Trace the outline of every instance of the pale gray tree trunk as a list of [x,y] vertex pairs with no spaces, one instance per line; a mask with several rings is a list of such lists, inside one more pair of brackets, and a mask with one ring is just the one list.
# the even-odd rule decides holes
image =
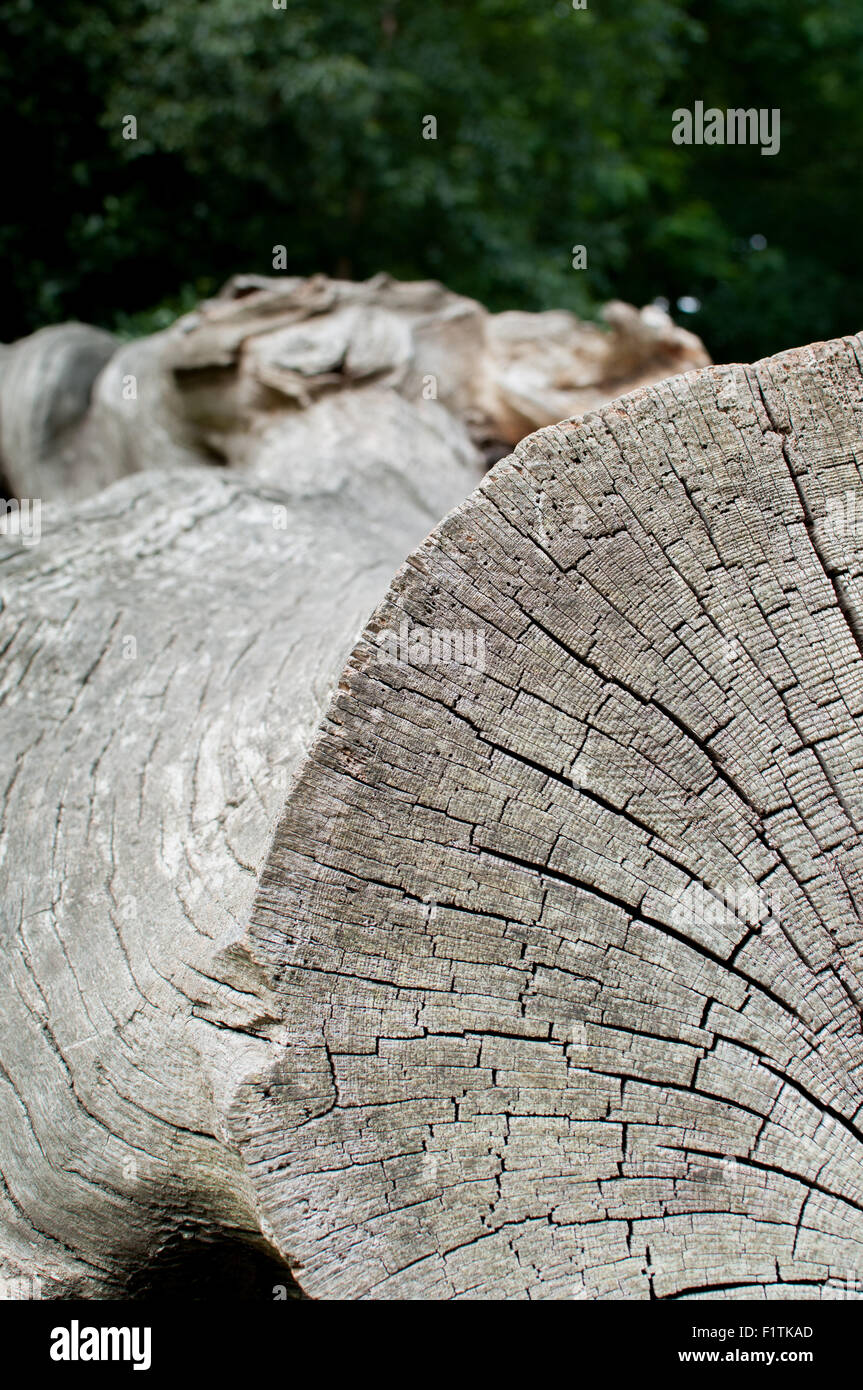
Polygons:
[[[203,469],[125,480],[29,550],[3,560],[4,911],[0,1065],[0,1238],[5,1272],[38,1274],[49,1293],[103,1295],[148,1287],[146,1271],[206,1238],[260,1248],[313,1298],[617,1298],[854,1296],[863,1280],[860,1078],[863,1061],[863,858],[860,478],[863,344],[857,337],[738,368],[708,369],[649,388],[528,438],[412,552],[335,680],[353,636],[393,569],[358,487],[337,511]],[[302,746],[334,686],[324,721],[307,754]],[[288,533],[273,529],[272,506],[289,505]]]
[[[416,431],[401,466],[372,475],[332,468],[326,454],[306,454],[292,492],[248,483],[235,473],[196,467],[127,477],[70,515],[45,509],[40,543],[25,535],[0,538],[0,747],[2,751],[0,1010],[0,1281],[15,1289],[38,1277],[45,1296],[102,1296],[163,1287],[173,1277],[207,1283],[218,1260],[248,1280],[270,1264],[236,1254],[239,1243],[269,1249],[226,1118],[246,1074],[265,1063],[281,1006],[243,941],[257,874],[295,765],[312,737],[346,656],[402,558],[469,489],[477,474]],[[292,1283],[284,1266],[268,1282]]]

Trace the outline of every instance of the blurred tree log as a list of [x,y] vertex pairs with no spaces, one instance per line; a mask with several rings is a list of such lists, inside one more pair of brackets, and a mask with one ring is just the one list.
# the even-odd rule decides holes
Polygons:
[[[306,487],[315,469],[375,475],[432,468],[445,480],[480,475],[482,463],[498,458],[532,429],[593,407],[631,388],[708,362],[702,343],[653,306],[640,311],[616,302],[606,305],[607,333],[564,312],[489,314],[482,306],[433,282],[401,283],[381,275],[361,285],[314,276],[308,279],[237,276],[215,297],[158,334],[122,345],[101,331],[72,323],[42,330],[0,353],[0,465],[17,496],[77,501],[129,472],[190,464],[227,465],[283,488]],[[435,522],[458,500],[450,490]]]

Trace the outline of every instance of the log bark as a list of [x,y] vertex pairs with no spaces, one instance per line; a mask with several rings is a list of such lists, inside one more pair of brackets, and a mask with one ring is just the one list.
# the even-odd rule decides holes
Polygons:
[[[2,746],[10,753],[5,801],[0,1230],[5,1272],[38,1274],[49,1293],[130,1293],[192,1238],[261,1247],[312,1298],[807,1298],[856,1296],[863,1285],[860,1075],[863,1057],[863,859],[860,846],[863,686],[863,555],[856,516],[863,412],[863,339],[850,338],[743,367],[708,369],[661,383],[526,439],[408,558],[351,653],[310,751],[298,759],[270,848],[265,842],[298,701],[307,729],[382,575],[363,540],[375,517],[292,500],[288,562],[262,485],[202,470],[125,480],[33,550],[6,557]],[[139,660],[122,663],[122,637],[138,634]]]

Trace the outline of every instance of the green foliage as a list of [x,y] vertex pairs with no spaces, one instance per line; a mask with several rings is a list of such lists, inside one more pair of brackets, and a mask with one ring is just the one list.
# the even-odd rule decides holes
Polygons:
[[[29,0],[0,0],[0,92],[11,218],[0,234],[8,284],[0,333],[7,339],[59,318],[77,317],[130,331],[157,326],[239,269],[271,274],[273,246],[287,246],[289,272],[438,278],[494,307],[567,307],[589,314],[610,295],[637,301],[695,296],[702,310],[687,319],[718,358],[746,358],[861,327],[863,297],[855,261],[863,132],[855,119],[863,58],[863,11],[836,0],[588,0],[588,10],[573,11],[570,0],[289,0],[284,11],[263,0],[67,0],[52,9]],[[750,148],[672,146],[671,111],[695,102],[782,109],[782,148],[774,159]],[[571,269],[572,245],[588,246],[588,271]],[[137,117],[137,140],[122,139],[123,117]],[[421,138],[425,115],[437,117],[437,140]]]

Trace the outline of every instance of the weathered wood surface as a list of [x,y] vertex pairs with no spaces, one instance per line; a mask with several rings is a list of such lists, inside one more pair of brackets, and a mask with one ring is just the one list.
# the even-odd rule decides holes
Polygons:
[[[253,954],[272,969],[286,1010],[282,1051],[240,1094],[229,1119],[264,1219],[313,1297],[509,1298],[856,1297],[863,1286],[863,962],[861,544],[853,521],[863,450],[861,339],[791,352],[751,368],[711,369],[649,389],[527,439],[420,548],[399,575],[347,667],[324,728],[292,791],[259,886],[249,939]],[[378,631],[415,627],[483,632],[486,669],[382,660]]]
[[314,732],[346,656],[400,561],[472,483],[469,469],[424,451],[422,436],[405,453],[403,471],[328,470],[323,455],[306,460],[316,471],[294,479],[293,494],[246,482],[235,473],[197,468],[128,477],[71,514],[46,511],[39,545],[0,539],[0,784],[3,788],[0,848],[0,1283],[40,1278],[44,1296],[105,1295],[164,1284],[182,1251],[262,1238],[248,1185],[223,1124],[234,1087],[267,1046],[274,1016],[269,987],[241,944],[257,876],[293,768]]
[[[47,1294],[128,1292],[163,1251],[178,1263],[185,1235],[265,1244],[313,1298],[505,1298],[856,1297],[863,1286],[861,1127],[863,981],[861,550],[856,513],[863,439],[862,341],[857,338],[668,381],[525,440],[411,555],[348,661],[320,733],[298,768],[268,853],[266,828],[280,801],[279,768],[320,708],[356,619],[383,589],[374,507],[292,499],[287,533],[272,528],[273,493],[212,470],[128,479],[1,566],[5,624],[0,743],[6,754],[0,990],[0,1274],[39,1274]],[[473,661],[424,662],[419,629],[469,633]],[[416,644],[412,658],[392,649],[404,621]],[[122,661],[124,636],[138,635],[138,661]]]
[[478,302],[453,293],[437,282],[402,283],[382,274],[359,284],[316,275],[308,278],[235,276],[218,295],[158,334],[123,344],[96,330],[73,324],[50,328],[0,350],[0,469],[15,496],[74,502],[134,470],[224,464],[284,487],[325,441],[342,468],[353,462],[359,444],[381,470],[401,467],[404,445],[419,435],[477,466],[495,459],[535,427],[583,411],[639,385],[709,362],[701,341],[652,305],[640,311],[616,301],[605,308],[609,332],[564,312],[489,314]]

